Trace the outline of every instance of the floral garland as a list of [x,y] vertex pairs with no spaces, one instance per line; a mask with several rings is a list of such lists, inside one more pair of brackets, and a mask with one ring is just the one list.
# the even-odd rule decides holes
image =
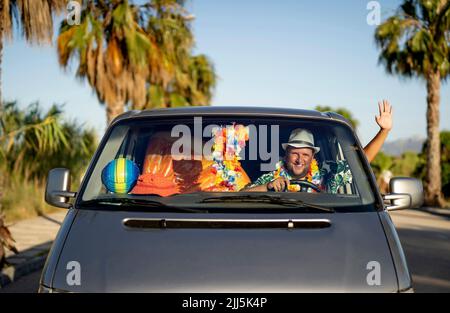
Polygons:
[[[241,175],[241,169],[239,160],[241,159],[239,155],[241,151],[245,146],[249,138],[249,128],[242,125],[234,125],[224,127],[214,128],[212,132],[214,137],[213,154],[214,165],[211,170],[216,175],[215,182],[215,186],[225,188],[229,191],[237,191],[238,187],[235,180]],[[225,150],[225,161],[223,158]]]
[[[322,177],[316,159],[313,159],[310,165],[309,171],[308,172],[306,176],[306,180],[316,185],[320,185],[322,180]],[[285,177],[289,179],[291,179],[292,178],[287,171],[283,165],[284,163],[285,162],[281,161],[276,164],[276,169],[274,173],[274,180],[280,177]],[[299,191],[301,187],[297,184],[290,184],[288,187],[288,191],[295,192]]]

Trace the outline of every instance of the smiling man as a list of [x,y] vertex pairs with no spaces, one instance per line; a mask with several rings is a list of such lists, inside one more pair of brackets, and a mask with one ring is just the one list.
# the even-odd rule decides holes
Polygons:
[[[260,177],[252,184],[241,191],[254,192],[262,192],[273,191],[277,192],[288,191],[297,191],[302,190],[298,185],[291,185],[292,181],[304,181],[304,184],[309,183],[311,187],[302,189],[308,192],[321,191],[326,191],[332,193],[337,193],[340,188],[352,182],[352,175],[346,160],[338,160],[331,166],[327,163],[319,170],[314,156],[320,151],[320,148],[315,146],[313,134],[309,130],[303,129],[296,129],[291,132],[288,142],[281,145],[286,152],[285,157],[277,165],[276,170],[265,174]],[[376,122],[379,126],[380,130],[364,149],[367,158],[371,163],[380,150],[392,127],[392,107],[386,99],[379,103],[379,115],[375,117]]]
[[[303,180],[312,183],[321,189],[324,189],[322,185],[322,174],[318,173],[314,176],[311,172],[311,164],[314,159],[314,155],[320,151],[320,148],[314,145],[314,135],[308,130],[299,128],[292,131],[288,142],[281,145],[286,152],[284,159],[278,163],[275,171],[267,173],[258,178],[254,183],[242,191],[259,192],[272,191],[281,192],[285,190],[294,191],[299,191],[294,187],[290,187],[291,180]],[[313,188],[308,188],[309,191]]]

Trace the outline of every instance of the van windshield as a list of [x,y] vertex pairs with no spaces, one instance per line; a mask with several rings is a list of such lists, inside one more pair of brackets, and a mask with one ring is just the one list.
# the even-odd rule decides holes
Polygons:
[[157,201],[165,206],[176,205],[210,207],[220,207],[223,202],[227,202],[224,207],[252,206],[254,201],[260,208],[265,199],[277,197],[281,199],[297,200],[326,207],[345,207],[370,205],[374,203],[374,197],[357,150],[358,145],[350,127],[338,121],[302,118],[260,118],[197,116],[193,117],[125,120],[115,125],[107,135],[86,175],[80,191],[79,205],[99,199],[104,202],[127,203],[134,199],[141,203],[145,200]]

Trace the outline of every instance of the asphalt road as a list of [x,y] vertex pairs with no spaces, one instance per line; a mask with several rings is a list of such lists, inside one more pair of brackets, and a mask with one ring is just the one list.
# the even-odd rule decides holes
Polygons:
[[412,275],[415,292],[441,292],[450,293],[450,210],[429,210],[425,208],[421,210],[407,210],[390,213],[395,224],[405,253],[410,271]]
[[40,276],[41,275],[41,271],[36,271],[20,278],[16,281],[0,289],[0,293],[36,293],[38,289]]
[[[394,212],[390,213],[397,228],[407,259],[410,271],[413,277],[413,285],[416,292],[450,292],[450,212],[423,209],[421,210],[409,210]],[[37,271],[21,278],[0,290],[0,292],[9,293],[32,293],[37,291],[41,271]]]

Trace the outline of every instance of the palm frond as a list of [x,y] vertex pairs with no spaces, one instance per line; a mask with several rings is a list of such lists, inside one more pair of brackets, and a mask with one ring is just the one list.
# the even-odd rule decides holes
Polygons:
[[2,17],[4,25],[4,34],[7,39],[12,39],[15,26],[20,30],[24,38],[29,42],[33,44],[51,43],[53,32],[53,15],[62,13],[68,3],[64,0],[2,0],[4,4],[4,9],[2,13]]
[[100,102],[106,104],[108,120],[113,118],[112,114],[123,111],[127,107],[138,109],[157,106],[188,105],[195,103],[199,105],[209,105],[216,80],[213,67],[206,57],[196,58],[192,56],[194,42],[187,11],[183,7],[185,1],[173,0],[151,0],[140,6],[126,0],[93,0],[83,11],[81,18],[81,25],[72,28],[63,22],[60,27],[60,34],[58,40],[58,53],[61,66],[67,67],[71,59],[78,62],[77,76],[87,80],[94,90]]
[[10,173],[20,174],[25,177],[43,179],[48,171],[54,167],[66,167],[78,170],[88,162],[95,148],[96,141],[93,130],[85,130],[75,122],[63,122],[61,107],[53,106],[44,114],[38,104],[32,104],[23,110],[19,109],[16,103],[7,103],[0,115],[1,124],[0,133],[0,157],[2,169]]
[[375,34],[375,41],[380,50],[379,63],[384,64],[388,73],[394,73],[406,76],[416,76],[423,77],[427,72],[439,70],[442,78],[449,76],[449,57],[450,8],[450,1],[432,0],[425,1],[419,0],[405,0],[396,15],[389,18],[376,29]]

